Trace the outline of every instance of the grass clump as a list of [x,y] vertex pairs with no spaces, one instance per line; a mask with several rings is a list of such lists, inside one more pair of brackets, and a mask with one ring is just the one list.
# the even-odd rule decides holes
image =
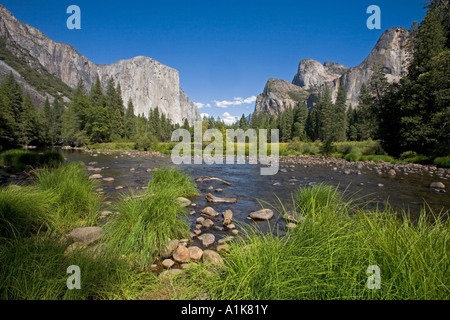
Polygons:
[[[438,217],[431,223],[427,221],[425,213],[414,225],[406,214],[400,220],[392,210],[367,212],[356,208],[344,200],[335,187],[317,186],[312,188],[302,189],[294,195],[295,203],[300,208],[304,218],[303,223],[283,237],[253,229],[247,230],[247,239],[243,238],[231,243],[231,251],[224,256],[227,270],[204,284],[208,289],[214,299],[253,300],[333,300],[346,299],[415,300],[448,299],[450,295],[449,253],[447,244],[450,236],[449,222]],[[381,290],[370,290],[367,286],[369,275],[367,271],[369,266],[379,266],[381,273]]]
[[15,238],[19,238],[28,236],[42,228],[47,228],[52,224],[53,218],[50,213],[53,205],[55,204],[55,197],[47,192],[41,192],[34,188],[30,187],[11,186],[6,188],[0,189],[0,237],[10,239]]
[[106,226],[106,239],[108,248],[119,254],[124,255],[144,266],[153,263],[155,257],[159,255],[170,239],[186,238],[189,234],[189,225],[183,217],[185,210],[175,198],[182,196],[186,197],[196,195],[198,192],[192,179],[186,174],[173,169],[163,168],[153,173],[153,177],[149,184],[148,193],[143,197],[125,196],[115,209],[120,213],[111,223]]
[[148,189],[150,193],[160,193],[164,191],[168,194],[172,194],[172,196],[177,197],[191,197],[197,195],[198,193],[195,183],[188,175],[176,169],[166,168],[168,167],[164,167],[154,172],[151,180],[148,185]]
[[41,191],[51,193],[55,199],[55,205],[52,214],[55,220],[53,227],[59,231],[63,232],[67,232],[77,227],[91,226],[96,224],[101,204],[101,196],[94,193],[96,185],[94,181],[90,179],[82,164],[80,163],[72,163],[53,169],[46,168],[36,173],[35,180],[36,187]]

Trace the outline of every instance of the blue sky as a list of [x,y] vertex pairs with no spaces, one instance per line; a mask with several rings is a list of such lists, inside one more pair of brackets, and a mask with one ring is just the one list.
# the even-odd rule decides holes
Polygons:
[[[190,98],[201,106],[200,112],[224,119],[253,112],[256,96],[262,92],[268,78],[277,78],[292,81],[301,60],[309,58],[322,62],[329,61],[338,62],[350,67],[359,65],[370,52],[383,31],[393,27],[409,28],[414,21],[421,21],[425,15],[424,0],[375,0],[305,1],[301,0],[215,1],[179,0],[165,1],[140,0],[122,1],[50,0],[42,1],[20,0],[1,0],[2,4],[20,20],[39,29],[54,40],[72,45],[81,53],[97,64],[107,64],[141,55],[148,56],[179,71],[182,88]],[[67,7],[74,4],[81,8],[82,30],[70,30],[66,28]],[[370,15],[365,12],[370,5],[378,5],[381,9],[381,30],[369,30],[365,24]]]

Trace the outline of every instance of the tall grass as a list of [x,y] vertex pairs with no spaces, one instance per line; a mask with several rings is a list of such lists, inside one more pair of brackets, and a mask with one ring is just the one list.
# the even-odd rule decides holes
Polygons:
[[176,169],[163,167],[158,170],[154,172],[151,180],[148,185],[148,189],[150,193],[160,193],[164,191],[168,194],[170,194],[174,197],[191,197],[197,195],[198,193],[195,183],[187,174],[183,173]]
[[96,224],[101,204],[101,196],[93,192],[96,186],[94,181],[89,179],[88,175],[81,163],[71,163],[54,169],[45,169],[38,171],[35,177],[35,183],[37,188],[42,191],[51,193],[55,198],[55,205],[52,214],[54,222],[53,227],[59,231],[63,232],[67,232],[77,227],[91,226]]
[[0,190],[0,237],[5,238],[19,238],[28,236],[42,228],[47,228],[53,224],[53,218],[51,212],[56,200],[54,196],[48,192],[42,192],[32,187],[22,187],[17,186],[13,187],[7,187]]
[[118,254],[126,256],[143,266],[152,263],[170,239],[186,238],[189,234],[189,225],[183,217],[185,211],[175,199],[181,196],[192,196],[198,193],[193,180],[186,174],[173,169],[163,168],[153,173],[153,178],[149,183],[148,194],[140,198],[125,196],[115,209],[120,213],[105,229],[107,247]]
[[[360,210],[350,216],[350,211],[355,211],[334,188],[317,186],[309,189],[300,190],[296,197],[304,216],[304,222],[284,237],[279,237],[271,233],[263,234],[255,229],[247,230],[247,238],[239,240],[231,244],[231,250],[225,257],[227,264],[225,272],[205,283],[214,299],[289,300],[380,299],[450,299],[449,249],[448,242],[450,234],[448,222],[438,218],[432,223],[427,222],[424,216],[414,226],[406,215],[401,220],[390,210],[368,213]],[[377,265],[381,270],[381,290],[371,290],[365,285],[369,276],[366,272],[370,265]]]
[[[57,241],[46,234],[39,234],[32,238],[0,242],[0,300],[85,300],[118,299],[136,299],[149,289],[149,285],[154,278],[152,274],[136,273],[129,267],[127,262],[114,256],[105,254],[98,254],[94,257],[88,250],[76,252],[70,255],[64,255],[67,244],[63,242]],[[81,290],[68,290],[67,285],[67,280],[70,275],[66,273],[67,268],[72,265],[80,266],[81,274]]]

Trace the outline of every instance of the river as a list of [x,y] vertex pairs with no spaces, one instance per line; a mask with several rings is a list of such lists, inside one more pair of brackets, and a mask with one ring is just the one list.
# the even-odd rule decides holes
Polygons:
[[[294,207],[292,193],[299,188],[323,183],[329,185],[336,186],[345,193],[348,198],[358,199],[360,203],[371,202],[367,207],[384,206],[387,200],[394,209],[409,210],[413,218],[417,217],[425,203],[436,212],[443,210],[450,210],[450,196],[443,190],[438,191],[429,187],[432,182],[446,183],[450,177],[450,170],[430,170],[424,166],[394,167],[398,173],[394,176],[387,175],[391,164],[382,165],[349,163],[341,159],[309,158],[288,158],[281,159],[279,174],[272,176],[260,176],[260,165],[186,165],[178,166],[180,170],[187,172],[193,179],[202,176],[216,177],[229,182],[231,186],[226,185],[219,181],[205,181],[198,183],[200,195],[190,200],[197,205],[191,209],[197,211],[195,215],[190,216],[190,221],[194,230],[195,221],[200,215],[200,211],[207,206],[211,206],[220,213],[228,209],[232,210],[236,224],[253,223],[246,218],[250,213],[261,209],[263,205],[268,208],[275,208],[275,218],[269,223],[259,223],[260,228],[284,231],[284,223],[277,211],[281,211],[281,202],[288,211]],[[163,166],[176,167],[172,163],[170,156],[151,156],[128,152],[85,152],[78,150],[62,150],[68,162],[80,161],[86,164],[96,162],[91,167],[103,169],[99,172],[90,172],[101,174],[103,178],[112,177],[115,181],[107,182],[99,180],[107,202],[114,202],[131,189],[135,191],[147,186],[154,170]],[[238,199],[236,204],[208,204],[204,195],[208,193],[221,197]],[[221,237],[227,236],[228,232],[211,229],[211,233]],[[214,192],[218,188],[222,189],[223,193]],[[219,218],[215,226],[221,226]]]

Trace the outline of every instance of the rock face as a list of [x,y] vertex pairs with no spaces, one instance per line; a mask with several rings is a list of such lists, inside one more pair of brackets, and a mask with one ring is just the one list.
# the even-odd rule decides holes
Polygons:
[[188,119],[191,123],[201,117],[199,111],[182,90],[180,86],[179,72],[148,57],[139,56],[129,60],[122,60],[110,65],[97,65],[90,61],[73,47],[66,44],[54,42],[40,31],[19,21],[6,9],[0,5],[0,36],[6,39],[7,43],[11,43],[23,49],[32,57],[36,59],[30,66],[37,69],[36,62],[50,73],[71,87],[75,87],[80,79],[84,81],[86,88],[90,89],[98,75],[104,86],[109,77],[113,77],[121,86],[123,99],[126,104],[131,97],[135,107],[135,113],[148,115],[149,111],[157,107],[172,119],[174,123],[183,123],[184,119]]
[[294,107],[300,102],[306,101],[310,94],[307,90],[298,86],[292,84],[285,80],[269,79],[263,93],[258,96],[256,102],[255,113],[264,112],[272,115],[276,115],[286,110],[289,106]]
[[349,68],[337,63],[327,62],[323,65],[319,62],[314,60],[309,59],[305,59],[300,62],[298,72],[294,78],[292,83],[296,85],[305,89],[315,88],[326,82],[334,81],[342,76]]
[[307,103],[309,108],[313,108],[314,104],[317,100],[318,94],[323,92],[326,86],[330,89],[334,101],[336,100],[339,87],[344,86],[347,96],[347,105],[357,106],[360,89],[363,84],[367,84],[373,73],[372,69],[376,66],[380,66],[388,79],[391,83],[398,82],[407,72],[410,55],[407,49],[407,40],[409,33],[405,28],[393,28],[384,32],[367,58],[357,67],[349,68],[337,63],[329,62],[321,63],[310,59],[302,60],[299,65],[298,71],[291,84],[283,80],[269,79],[263,93],[258,96],[254,113],[264,112],[270,114],[277,114],[285,110],[287,104],[296,105],[295,101]]

